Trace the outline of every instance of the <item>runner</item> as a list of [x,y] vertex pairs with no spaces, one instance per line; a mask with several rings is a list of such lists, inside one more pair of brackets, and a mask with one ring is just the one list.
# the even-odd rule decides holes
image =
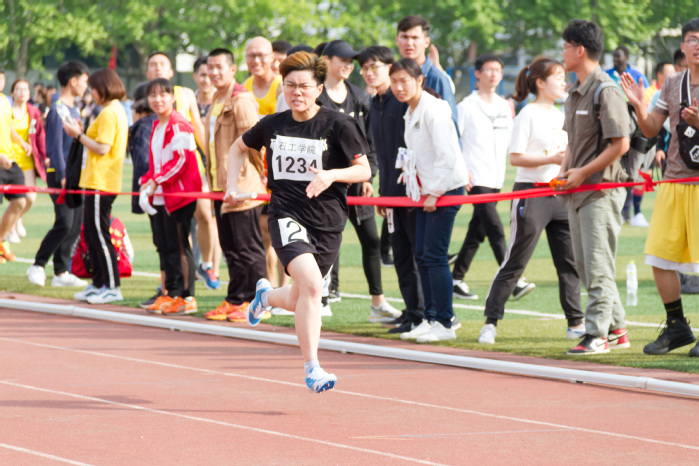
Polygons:
[[356,121],[347,115],[320,107],[315,103],[322,90],[328,67],[324,60],[306,52],[298,52],[285,59],[280,66],[284,91],[290,111],[267,116],[235,142],[229,153],[228,184],[225,202],[237,204],[236,195],[239,191],[237,179],[246,151],[265,149],[269,171],[268,186],[272,194],[269,210],[269,227],[273,245],[287,272],[294,279],[292,284],[274,290],[266,279],[259,279],[255,297],[247,309],[247,318],[251,325],[256,325],[267,309],[276,306],[295,312],[296,329],[304,363],[306,385],[310,391],[319,393],[334,387],[337,381],[336,375],[327,373],[318,365],[317,354],[321,323],[320,314],[322,279],[328,273],[338,254],[348,214],[347,199],[347,184],[367,181],[371,175],[366,155],[369,148]]

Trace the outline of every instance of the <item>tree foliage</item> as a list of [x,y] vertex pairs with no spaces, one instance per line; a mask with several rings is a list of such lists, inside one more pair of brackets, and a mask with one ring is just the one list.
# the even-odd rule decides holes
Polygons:
[[393,45],[397,20],[408,14],[422,14],[433,24],[432,39],[438,46],[446,65],[461,65],[469,59],[467,51],[493,51],[505,54],[523,50],[533,55],[556,48],[562,30],[571,18],[593,19],[602,26],[608,48],[623,42],[650,54],[653,44],[660,42],[667,52],[671,47],[659,33],[663,28],[676,28],[696,13],[696,0],[514,0],[358,0],[350,2],[339,0],[257,0],[253,2],[238,0],[121,0],[85,2],[81,0],[4,0],[0,5],[0,60],[23,76],[29,68],[41,69],[44,56],[60,57],[71,46],[106,62],[114,44],[121,50],[131,49],[139,56],[141,74],[146,56],[153,50],[199,52],[222,46],[231,47],[239,54],[248,38],[258,35],[314,46],[321,41],[341,38],[360,48],[373,44]]

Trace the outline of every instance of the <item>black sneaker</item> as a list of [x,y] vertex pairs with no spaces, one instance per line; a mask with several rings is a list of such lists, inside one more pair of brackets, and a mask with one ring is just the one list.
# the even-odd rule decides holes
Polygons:
[[699,343],[696,345],[690,350],[689,355],[691,357],[699,357]]
[[149,306],[155,303],[156,299],[161,296],[163,296],[162,289],[160,285],[157,289],[156,294],[150,298],[140,304],[140,307],[145,309]]
[[414,323],[412,320],[405,320],[397,327],[396,327],[389,329],[387,333],[392,334],[399,334],[409,332],[413,329]]
[[405,318],[406,310],[402,310],[401,315],[397,318],[389,322],[387,322],[381,323],[381,326],[385,328],[391,329],[400,326],[403,322]]
[[[695,342],[696,338],[692,332],[691,328],[686,320],[674,319],[668,321],[657,339],[653,342],[646,345],[643,350],[644,354],[658,355],[665,354],[675,349]],[[696,354],[689,353],[693,356],[699,356],[699,349],[697,349]],[[696,347],[691,350],[694,351]]]
[[479,296],[471,292],[468,286],[465,282],[461,281],[453,284],[453,296],[456,298],[462,299],[477,300]]
[[381,265],[384,267],[393,267],[394,265],[394,260],[391,254],[387,253],[388,254],[381,254]]
[[328,301],[331,303],[336,302],[341,302],[341,298],[340,293],[338,289],[329,289]]

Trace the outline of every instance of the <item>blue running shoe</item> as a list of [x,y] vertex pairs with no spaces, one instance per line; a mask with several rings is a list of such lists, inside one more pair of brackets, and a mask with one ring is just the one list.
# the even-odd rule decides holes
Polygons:
[[216,276],[213,268],[210,267],[206,269],[200,264],[196,270],[196,277],[205,282],[205,287],[210,290],[217,290],[221,287],[219,279]]
[[315,366],[305,378],[305,380],[308,390],[313,393],[321,393],[327,390],[333,389],[337,383],[337,377],[333,374],[326,373],[320,366]]
[[270,291],[273,289],[270,282],[267,279],[263,278],[257,281],[255,297],[248,306],[246,312],[247,321],[252,326],[257,325],[266,311],[270,309],[270,307],[264,307],[262,304],[261,296],[263,292]]

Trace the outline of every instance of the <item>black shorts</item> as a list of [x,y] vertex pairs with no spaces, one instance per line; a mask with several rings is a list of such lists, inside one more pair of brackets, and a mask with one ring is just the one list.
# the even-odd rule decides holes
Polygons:
[[269,213],[268,218],[268,227],[272,245],[285,270],[291,261],[302,254],[307,253],[313,254],[323,277],[327,275],[337,258],[342,240],[342,232],[328,232],[305,226],[298,220],[289,216],[281,218],[276,214]]
[[[25,186],[25,181],[23,172],[16,162],[13,162],[10,169],[6,169],[0,168],[0,185],[18,185]],[[26,193],[4,193],[4,197],[9,200],[26,197]]]

